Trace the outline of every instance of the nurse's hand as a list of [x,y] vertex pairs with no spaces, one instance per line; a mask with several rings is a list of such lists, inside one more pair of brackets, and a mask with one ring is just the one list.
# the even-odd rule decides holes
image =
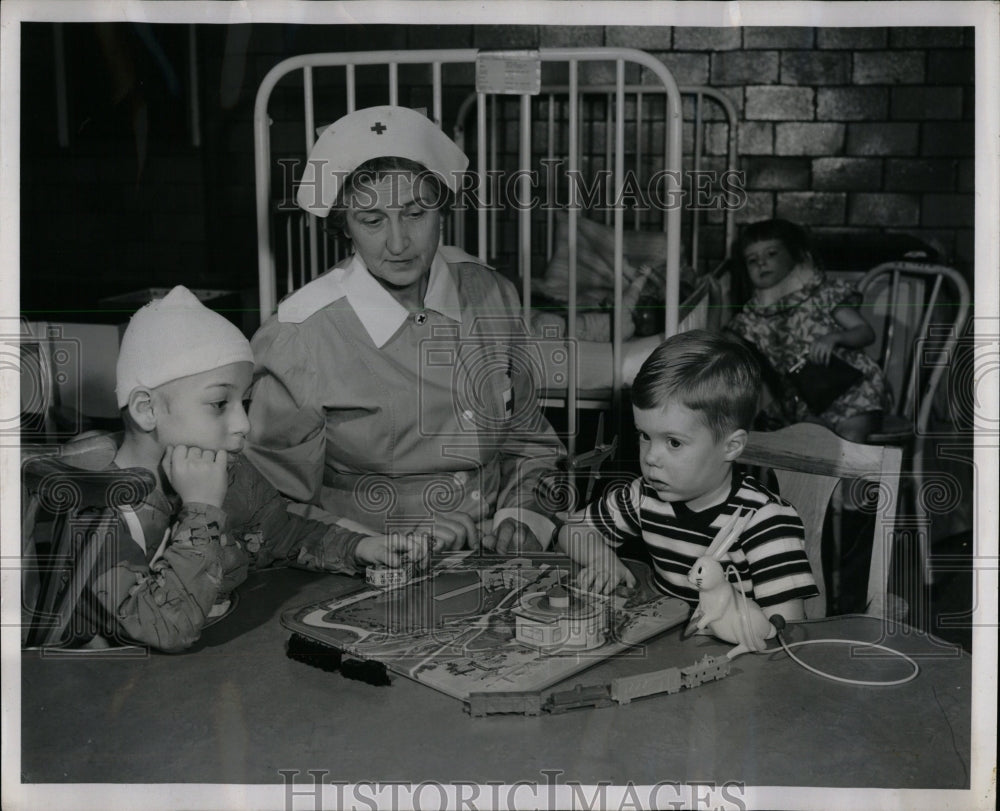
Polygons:
[[479,533],[475,522],[469,514],[461,511],[453,511],[445,513],[436,513],[429,527],[425,524],[421,524],[417,532],[424,532],[429,534],[432,539],[432,548],[434,552],[457,550],[479,546]]
[[500,554],[509,554],[533,551],[542,551],[543,547],[531,529],[526,525],[512,518],[506,518],[489,534],[484,536],[482,540],[482,548]]
[[416,568],[420,569],[428,557],[430,542],[430,536],[416,533],[405,534],[394,532],[388,535],[373,536],[362,539],[355,549],[355,557],[361,562],[368,565],[378,565],[393,568],[400,568],[405,565],[412,565]]

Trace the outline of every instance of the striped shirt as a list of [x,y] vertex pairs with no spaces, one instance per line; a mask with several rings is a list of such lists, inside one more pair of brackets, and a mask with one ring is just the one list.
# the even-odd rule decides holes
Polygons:
[[696,603],[700,593],[686,580],[689,570],[739,509],[750,509],[755,514],[727,555],[739,574],[740,581],[730,572],[730,581],[742,583],[744,592],[762,607],[775,605],[797,598],[805,599],[818,594],[805,550],[803,525],[794,507],[742,472],[734,472],[732,489],[726,502],[698,512],[692,511],[685,502],[663,502],[640,476],[628,484],[613,488],[576,516],[575,520],[599,531],[609,545],[616,548],[629,538],[641,538],[652,558],[655,586],[664,593]]

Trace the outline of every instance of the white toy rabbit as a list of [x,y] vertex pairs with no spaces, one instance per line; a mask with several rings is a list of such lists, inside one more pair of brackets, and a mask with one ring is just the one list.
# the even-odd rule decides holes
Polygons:
[[708,632],[721,639],[738,645],[727,653],[727,658],[731,659],[743,653],[762,650],[765,646],[763,641],[774,636],[776,630],[757,603],[739,592],[736,585],[728,581],[721,561],[749,523],[754,514],[752,510],[745,513],[740,509],[719,532],[703,556],[699,558],[689,572],[688,581],[700,591],[699,604],[693,613],[684,636],[697,632]]

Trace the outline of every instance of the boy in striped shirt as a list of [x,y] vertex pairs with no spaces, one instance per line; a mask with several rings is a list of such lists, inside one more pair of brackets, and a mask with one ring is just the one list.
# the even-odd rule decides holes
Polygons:
[[670,337],[645,361],[632,386],[633,415],[638,434],[641,476],[624,486],[614,488],[571,517],[559,532],[559,546],[582,566],[578,582],[585,591],[609,592],[621,584],[634,585],[634,577],[613,551],[629,538],[641,538],[652,558],[655,584],[660,591],[696,604],[700,593],[686,580],[689,570],[736,511],[750,509],[754,515],[728,553],[748,596],[756,600],[767,615],[780,614],[788,621],[804,618],[804,599],[819,594],[805,552],[803,526],[794,507],[733,466],[746,445],[748,430],[756,412],[761,383],[759,366],[748,348],[723,334],[695,330]]

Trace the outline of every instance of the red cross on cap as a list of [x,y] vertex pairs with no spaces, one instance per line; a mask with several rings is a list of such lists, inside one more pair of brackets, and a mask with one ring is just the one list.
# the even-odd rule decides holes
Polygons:
[[370,129],[378,135],[380,135],[388,129],[387,126],[382,123],[377,121]]

